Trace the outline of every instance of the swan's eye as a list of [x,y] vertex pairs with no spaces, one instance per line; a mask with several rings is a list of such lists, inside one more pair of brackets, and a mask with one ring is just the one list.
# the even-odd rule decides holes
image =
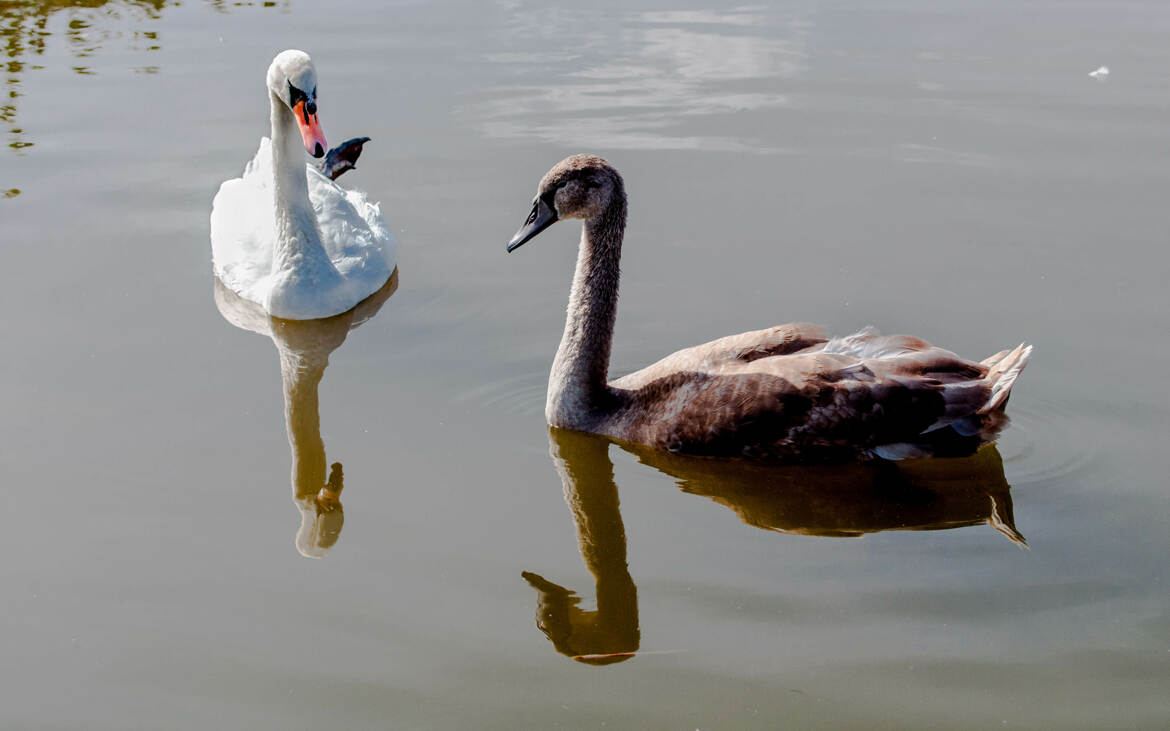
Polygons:
[[308,102],[309,98],[307,94],[296,87],[292,85],[291,81],[287,81],[289,92],[289,107],[295,107],[297,103],[304,101],[304,102]]

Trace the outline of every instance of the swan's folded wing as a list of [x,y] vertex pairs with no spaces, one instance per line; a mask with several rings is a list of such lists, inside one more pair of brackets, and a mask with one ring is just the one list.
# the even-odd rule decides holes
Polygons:
[[369,279],[375,290],[383,284],[396,264],[396,243],[377,203],[369,202],[364,192],[344,189],[312,166],[307,166],[310,198],[317,216],[322,242],[331,260],[344,277],[364,280]]
[[214,271],[224,284],[250,301],[263,303],[266,280],[271,271],[272,243],[275,239],[270,141],[262,137],[257,153],[247,165],[242,176],[225,181],[214,198],[210,224],[210,231]]
[[812,349],[797,353],[736,362],[729,360],[704,371],[676,371],[626,393],[629,405],[617,418],[625,438],[681,452],[724,456],[835,458],[885,444],[916,443],[925,433],[972,414],[986,399],[990,388],[975,365],[958,362],[972,371],[966,374],[940,350],[906,352],[891,358],[866,358]]
[[711,372],[773,356],[792,354],[825,343],[827,339],[819,326],[807,323],[792,323],[725,337],[676,352],[649,366],[611,382],[614,387],[635,390],[672,373],[684,371]]

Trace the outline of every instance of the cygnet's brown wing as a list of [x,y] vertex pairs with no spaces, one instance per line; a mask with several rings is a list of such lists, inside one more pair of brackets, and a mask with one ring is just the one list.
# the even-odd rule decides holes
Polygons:
[[[619,437],[680,452],[726,456],[743,455],[767,459],[838,459],[848,456],[912,456],[940,451],[967,452],[985,441],[978,409],[988,401],[992,387],[984,378],[988,366],[967,361],[916,338],[864,333],[761,357],[742,357],[749,349],[725,347],[748,333],[690,349],[612,384],[626,404],[613,419],[608,430]],[[947,443],[938,449],[913,446],[944,438]]]
[[771,356],[792,354],[828,342],[820,326],[807,323],[793,323],[729,336],[676,352],[649,366],[611,382],[614,388],[637,390],[666,376],[687,371],[706,371],[727,364],[739,364],[748,363]]

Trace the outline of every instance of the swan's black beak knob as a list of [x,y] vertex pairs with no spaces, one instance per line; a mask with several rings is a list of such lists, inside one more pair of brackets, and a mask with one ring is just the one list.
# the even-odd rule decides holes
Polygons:
[[558,217],[554,208],[542,197],[538,196],[533,202],[533,207],[523,226],[516,233],[507,246],[507,252],[511,252],[536,236],[545,229],[557,221]]

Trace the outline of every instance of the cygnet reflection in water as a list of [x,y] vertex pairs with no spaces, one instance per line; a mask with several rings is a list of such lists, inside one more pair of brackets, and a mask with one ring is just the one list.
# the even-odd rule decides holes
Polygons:
[[834,537],[858,537],[868,533],[892,530],[940,530],[988,524],[1018,546],[1026,547],[1026,540],[1015,528],[1012,499],[996,444],[985,445],[968,457],[911,459],[894,462],[882,460],[856,464],[813,466],[774,466],[730,460],[687,457],[624,442],[622,446],[640,461],[675,479],[682,491],[704,496],[734,511],[744,523],[761,529],[793,534]]
[[597,610],[589,611],[579,608],[580,598],[573,592],[528,571],[522,576],[539,593],[536,623],[559,652],[584,663],[600,665],[628,660],[639,648],[640,636],[636,585],[629,573],[626,554],[626,539],[612,463],[608,455],[609,440],[584,433],[549,427],[550,452],[563,484],[565,498],[575,522],[581,556],[595,581]]
[[885,530],[938,530],[988,524],[1018,546],[1027,544],[1015,527],[1011,494],[995,444],[986,445],[971,457],[866,463],[834,466],[783,466],[684,456],[586,433],[549,427],[550,453],[563,483],[564,495],[575,522],[581,558],[595,579],[596,611],[580,609],[581,598],[574,592],[527,570],[521,575],[538,593],[536,623],[558,652],[586,664],[603,665],[624,661],[639,654],[640,636],[637,589],[628,569],[626,537],[612,461],[607,453],[612,442],[634,455],[641,461],[674,479],[683,491],[704,496],[734,511],[745,524],[767,530],[812,536],[853,537]]
[[215,278],[215,303],[224,318],[237,327],[271,337],[278,350],[285,401],[285,419],[292,456],[292,485],[294,502],[301,513],[301,525],[296,537],[297,550],[306,557],[319,558],[325,556],[339,538],[345,514],[339,497],[343,487],[343,470],[340,462],[334,462],[326,479],[326,453],[320,430],[318,391],[330,354],[344,342],[349,332],[373,317],[398,287],[397,268],[383,287],[347,312],[328,318],[313,320],[285,320],[268,315],[261,306],[242,298]]

